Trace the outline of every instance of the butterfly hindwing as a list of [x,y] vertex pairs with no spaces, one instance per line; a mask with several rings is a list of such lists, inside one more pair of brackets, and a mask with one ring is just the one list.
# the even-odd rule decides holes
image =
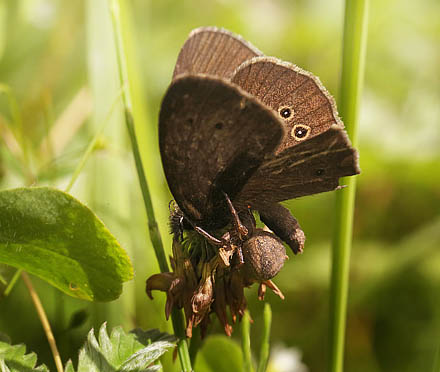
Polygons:
[[[237,197],[237,204],[252,204],[257,210],[259,204],[263,202],[267,204],[337,189],[340,177],[354,175],[360,172],[358,165],[358,152],[352,148],[346,132],[340,127],[335,125],[318,135],[297,145],[288,148],[264,162],[248,181]],[[267,180],[264,184],[261,180]]]
[[309,139],[327,130],[333,125],[337,125],[343,128],[343,124],[339,118],[334,100],[316,76],[290,63],[279,60],[273,57],[260,56],[247,61],[238,67],[231,80],[245,90],[273,109],[284,123],[286,130],[286,136],[279,148],[278,152]]
[[[336,109],[335,101],[314,75],[294,65],[272,57],[260,56],[247,61],[238,67],[230,80],[273,109],[283,123],[285,130],[285,137],[271,159],[266,160],[241,191],[238,197],[241,204],[253,204],[283,201],[297,197],[333,190],[337,188],[339,178],[359,173],[357,152],[352,148]],[[270,180],[260,187],[262,180]]]

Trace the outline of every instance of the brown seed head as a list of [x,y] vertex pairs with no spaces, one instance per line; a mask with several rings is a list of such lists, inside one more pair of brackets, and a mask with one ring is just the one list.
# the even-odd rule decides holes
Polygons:
[[286,252],[283,243],[273,234],[269,232],[261,230],[257,230],[255,234],[251,238],[244,242],[242,250],[243,250],[244,262],[243,269],[246,279],[260,282],[272,279],[282,268],[285,260]]

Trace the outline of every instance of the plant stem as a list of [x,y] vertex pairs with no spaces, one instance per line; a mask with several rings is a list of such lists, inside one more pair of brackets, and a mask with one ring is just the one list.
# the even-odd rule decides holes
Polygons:
[[270,335],[272,319],[272,314],[271,307],[269,303],[265,303],[264,310],[264,325],[260,351],[260,357],[257,372],[265,372],[267,368],[270,350]]
[[[331,352],[329,362],[329,372],[343,372],[344,345],[349,272],[349,265],[351,245],[356,181],[354,177],[342,178],[342,183],[348,185],[345,189],[338,191],[336,203],[336,220],[333,244],[330,302],[330,344]],[[340,97],[339,106],[340,114],[345,123],[347,131],[352,141],[353,146],[357,147],[357,124],[364,73],[368,18],[368,0],[346,0],[343,43],[342,69],[340,85]]]
[[22,269],[17,269],[17,270],[14,274],[11,280],[6,288],[4,292],[4,296],[8,296],[12,290],[20,276],[21,272],[22,274]]
[[27,273],[23,271],[21,274],[23,280],[29,292],[41,322],[53,355],[56,367],[58,372],[63,372],[63,367],[62,363],[51,328],[47,317],[38,295],[34,289],[30,279]]
[[179,338],[177,345],[177,349],[180,362],[181,366],[183,372],[193,372],[191,365],[191,360],[188,348],[188,344],[186,339],[183,314],[182,311],[174,307],[172,311],[171,316],[173,327],[175,335]]
[[242,341],[243,364],[243,368],[244,372],[253,372],[251,357],[250,338],[250,319],[249,312],[246,310],[242,319],[241,331]]
[[194,365],[196,360],[197,354],[202,344],[201,336],[200,327],[195,327],[197,328],[193,328],[191,340],[189,348],[189,353],[191,360],[191,364]]
[[[149,189],[142,162],[135,130],[133,114],[133,110],[130,87],[131,82],[128,76],[127,64],[128,60],[124,50],[124,43],[122,21],[120,12],[121,0],[109,0],[112,17],[118,63],[119,75],[122,86],[127,85],[127,89],[123,92],[123,101],[125,108],[125,120],[130,139],[143,198],[148,220],[148,225],[150,237],[161,272],[168,272],[169,269],[159,229],[156,220]],[[179,340],[177,347],[181,367],[184,372],[191,372],[192,370],[187,341],[186,339],[184,321],[182,311],[174,309],[171,314],[174,331]],[[128,6],[126,2],[124,6]]]
[[125,113],[126,124],[130,139],[135,162],[143,198],[148,220],[148,226],[151,240],[161,272],[168,272],[169,270],[159,229],[156,220],[150,194],[141,157],[134,127],[133,116],[126,106]]

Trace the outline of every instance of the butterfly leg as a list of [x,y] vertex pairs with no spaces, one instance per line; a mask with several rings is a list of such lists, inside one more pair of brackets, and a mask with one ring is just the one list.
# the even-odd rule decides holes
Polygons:
[[193,226],[194,230],[204,237],[208,242],[215,246],[224,246],[225,242],[222,240],[216,238],[203,229],[197,226]]
[[235,229],[238,233],[241,240],[244,240],[248,235],[249,231],[247,227],[242,223],[238,214],[231,201],[226,193],[223,193],[225,197],[229,209],[232,215],[233,219],[233,224]]
[[[235,230],[238,234],[240,240],[243,241],[247,239],[252,235],[255,225],[255,221],[252,214],[250,210],[246,210],[244,217],[249,226],[249,228],[242,222],[238,213],[232,203],[230,199],[226,193],[224,193],[225,198],[233,218],[233,223]],[[244,259],[241,244],[237,246],[236,250],[238,257],[240,265],[244,263]]]
[[[218,247],[219,255],[223,261],[226,268],[230,263],[230,259],[234,252],[231,245],[229,232],[225,233],[219,240],[200,227],[193,225],[194,230],[204,237],[211,245]],[[240,248],[239,247],[238,252],[240,263],[243,263],[243,256]]]
[[280,204],[276,203],[269,205],[265,205],[257,208],[261,219],[276,235],[290,246],[295,254],[303,252],[303,250],[305,239],[305,235],[297,221],[291,214],[289,210]]

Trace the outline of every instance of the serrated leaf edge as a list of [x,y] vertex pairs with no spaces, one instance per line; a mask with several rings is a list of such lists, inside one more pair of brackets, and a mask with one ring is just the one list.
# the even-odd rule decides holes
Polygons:
[[149,345],[133,354],[125,361],[123,363],[117,372],[129,372],[138,369],[143,368],[147,368],[150,364],[154,362],[159,358],[167,351],[175,345],[167,341],[157,341]]

